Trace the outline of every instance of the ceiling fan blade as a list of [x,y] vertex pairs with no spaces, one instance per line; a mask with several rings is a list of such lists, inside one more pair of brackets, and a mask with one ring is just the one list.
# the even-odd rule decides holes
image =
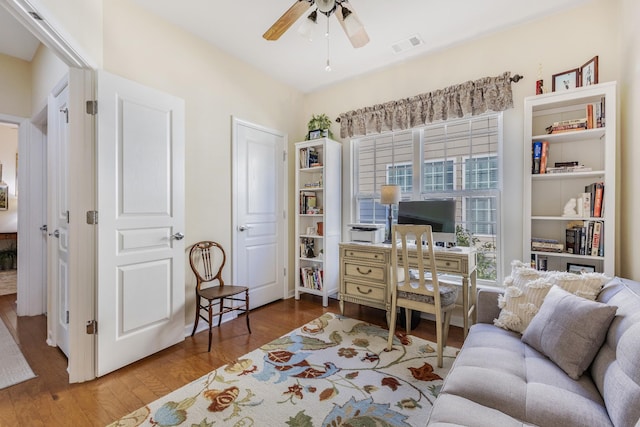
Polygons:
[[[350,40],[354,48],[359,48],[364,46],[370,41],[368,35],[363,26],[361,26],[355,31],[350,34],[348,27],[343,16],[343,12],[342,7],[337,7],[335,13],[335,14],[343,29],[345,33]],[[355,19],[358,23],[360,22],[355,13],[352,9],[347,9],[351,12],[349,18],[350,19]]]
[[264,39],[273,41],[279,39],[293,24],[296,21],[311,7],[311,2],[304,0],[298,0],[262,35]]

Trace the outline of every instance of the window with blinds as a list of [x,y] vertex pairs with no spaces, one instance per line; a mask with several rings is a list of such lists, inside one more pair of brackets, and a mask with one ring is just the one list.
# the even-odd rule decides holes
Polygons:
[[[380,204],[380,187],[384,184],[398,184],[401,188],[403,200],[417,200],[455,198],[457,202],[457,235],[459,244],[472,244],[478,247],[479,279],[495,280],[499,259],[499,226],[501,177],[500,168],[500,147],[502,139],[502,113],[492,113],[466,119],[454,120],[419,128],[353,139],[353,193],[355,204],[355,222],[386,224],[389,206]],[[397,206],[393,206],[395,223]]]

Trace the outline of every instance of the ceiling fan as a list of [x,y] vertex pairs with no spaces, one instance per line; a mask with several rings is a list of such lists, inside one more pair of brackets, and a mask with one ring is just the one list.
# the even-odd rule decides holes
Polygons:
[[354,11],[347,6],[348,0],[297,0],[263,35],[264,39],[273,41],[278,39],[310,8],[315,4],[317,8],[306,18],[314,24],[316,21],[318,11],[329,18],[334,13],[352,44],[356,48],[362,47],[369,42],[369,38],[364,28],[357,17]]

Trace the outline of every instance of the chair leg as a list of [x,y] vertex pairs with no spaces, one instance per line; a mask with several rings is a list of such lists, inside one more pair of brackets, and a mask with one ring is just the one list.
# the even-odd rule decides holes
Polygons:
[[251,334],[251,331],[249,317],[249,294],[248,290],[246,291],[245,292],[245,304],[246,302],[245,311],[247,328],[250,334]]
[[395,331],[397,316],[397,301],[396,297],[392,293],[392,298],[390,312],[390,316],[389,331],[388,340],[387,344],[386,351],[391,351],[393,339]]
[[219,301],[219,312],[218,325],[216,326],[220,327],[223,313],[224,302],[224,298],[220,298]]
[[196,331],[199,322],[200,316],[200,307],[201,301],[199,296],[196,296],[196,311],[195,315],[194,326],[191,335],[191,337],[193,337]]
[[436,328],[437,350],[437,366],[441,368],[443,365],[443,336],[444,328],[442,316],[442,311],[436,313]]
[[445,313],[444,329],[443,336],[443,345],[446,349],[448,339],[448,335],[450,327],[450,320],[452,316],[452,310],[450,310]]
[[208,351],[209,353],[211,349],[212,337],[212,307],[213,305],[211,300],[209,300],[208,303],[208,321],[209,325],[208,340]]
[[412,310],[408,308],[405,308],[405,330],[407,335],[409,335],[411,330]]

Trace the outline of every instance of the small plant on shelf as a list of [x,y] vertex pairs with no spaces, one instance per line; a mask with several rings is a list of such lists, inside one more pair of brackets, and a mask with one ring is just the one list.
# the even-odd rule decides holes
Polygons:
[[[307,127],[309,132],[316,130],[322,130],[322,131],[326,130],[329,138],[333,139],[333,135],[330,128],[331,122],[330,118],[325,114],[319,114],[317,115],[312,115],[312,117],[308,123]],[[306,140],[309,140],[309,133],[306,134]]]

